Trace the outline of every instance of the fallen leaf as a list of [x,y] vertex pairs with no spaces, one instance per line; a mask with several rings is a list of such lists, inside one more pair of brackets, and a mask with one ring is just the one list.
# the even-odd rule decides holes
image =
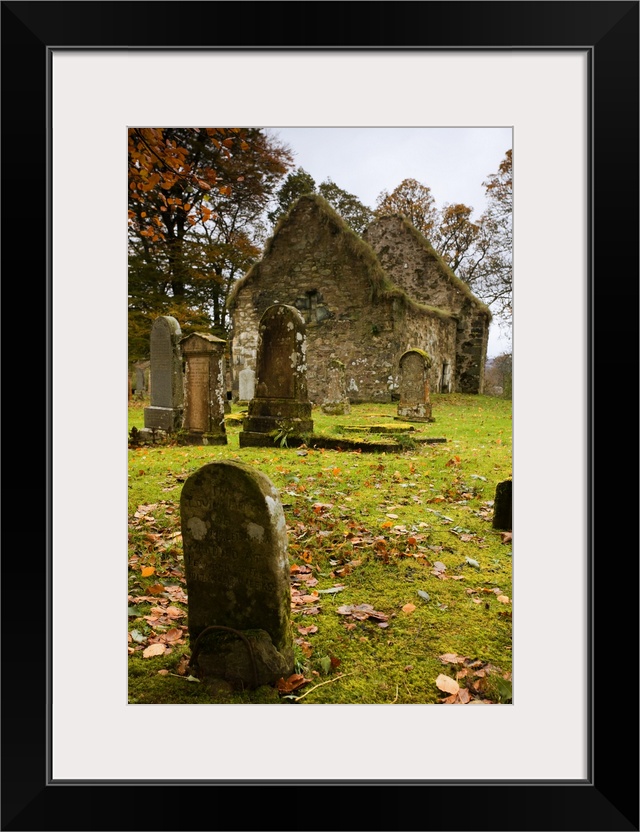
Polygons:
[[497,596],[497,600],[501,602],[506,604],[510,603],[510,599],[506,596],[502,595],[498,595],[500,596]]
[[148,577],[154,574],[155,570],[156,569],[152,566],[147,566],[149,567],[143,567],[141,571],[142,578],[143,577]]
[[385,622],[389,616],[373,609],[372,605],[366,604],[361,604],[359,605],[344,605],[336,609],[337,613],[343,615],[348,615],[359,620],[365,620],[368,618],[373,618]]
[[417,594],[426,601],[428,602],[430,599],[430,594],[425,591],[419,590],[418,589]]
[[502,532],[501,535],[501,541],[503,544],[510,543],[512,540],[512,532]]
[[313,649],[312,645],[308,642],[302,639],[296,639],[295,642],[300,648],[305,657],[309,658],[313,654]]
[[143,657],[146,658],[161,655],[167,650],[166,645],[162,643],[155,643],[148,646],[143,652]]
[[446,653],[437,657],[444,663],[460,663],[464,662],[464,657],[461,657],[456,654],[450,653]]
[[161,584],[155,584],[148,588],[148,591],[153,595],[158,595],[163,593],[164,591],[164,586]]
[[189,663],[189,658],[186,656],[182,656],[178,663],[177,668],[176,666],[176,671],[178,675],[186,675],[188,669]]
[[288,693],[301,687],[310,681],[301,674],[294,674],[285,679],[282,677],[277,681],[276,686],[279,692]]
[[157,673],[158,675],[165,676],[169,674],[169,670],[167,669],[161,669],[157,671]]
[[454,704],[458,702],[458,698],[457,694],[453,694],[439,701],[443,704]]
[[436,684],[439,689],[450,694],[455,695],[459,692],[460,688],[459,683],[450,677],[440,673],[436,679]]
[[403,612],[408,613],[412,613],[416,608],[415,604],[410,603],[406,603],[402,608]]
[[461,703],[465,704],[469,702],[471,697],[469,691],[465,688],[460,688],[458,694],[458,698]]

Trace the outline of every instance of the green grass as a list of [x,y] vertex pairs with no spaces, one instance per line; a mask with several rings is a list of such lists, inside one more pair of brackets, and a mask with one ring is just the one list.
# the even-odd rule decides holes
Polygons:
[[[512,578],[511,546],[492,526],[492,503],[497,482],[512,476],[511,402],[493,397],[432,394],[434,423],[414,425],[415,433],[447,438],[445,444],[421,445],[383,454],[307,448],[239,448],[240,421],[227,419],[227,446],[149,446],[129,449],[129,702],[134,703],[292,703],[271,686],[241,693],[218,692],[181,674],[189,652],[186,592],[179,521],[179,500],[183,481],[207,462],[227,458],[243,461],[263,471],[280,491],[289,532],[289,556],[294,578],[311,577],[317,584],[292,583],[293,598],[341,585],[339,593],[317,595],[318,614],[304,614],[302,604],[293,607],[291,620],[299,671],[309,682],[289,695],[302,697],[299,704],[437,703],[446,695],[435,684],[440,673],[455,678],[476,700],[510,702]],[[397,409],[395,404],[354,404],[348,416],[328,416],[314,407],[314,433],[337,437],[349,425],[391,425]],[[372,618],[361,620],[337,612],[341,606],[367,604],[388,618],[384,629]],[[165,654],[144,659],[143,652],[162,633],[171,635]],[[143,402],[130,402],[128,427],[143,427]],[[153,620],[153,608],[164,610],[169,606],[173,616]],[[458,663],[444,663],[439,657],[447,652],[459,657]],[[435,562],[447,567],[440,577],[433,573]],[[318,631],[301,635],[298,628],[314,625]],[[366,440],[390,437],[366,432]]]

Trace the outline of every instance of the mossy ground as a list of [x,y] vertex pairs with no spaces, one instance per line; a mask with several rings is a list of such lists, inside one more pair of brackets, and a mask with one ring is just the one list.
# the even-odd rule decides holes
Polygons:
[[[227,446],[149,446],[129,449],[129,701],[133,703],[293,703],[328,704],[437,703],[446,695],[435,683],[441,673],[455,679],[472,693],[472,701],[507,702],[512,659],[512,547],[491,524],[496,483],[512,475],[511,402],[483,395],[432,395],[434,423],[417,425],[415,431],[448,439],[444,444],[419,444],[384,454],[295,447],[239,448],[239,408],[234,405],[227,423]],[[239,693],[217,690],[190,679],[183,669],[190,654],[186,625],[187,604],[179,520],[179,499],[184,479],[208,462],[226,457],[254,465],[269,476],[280,492],[289,531],[289,555],[292,568],[292,630],[296,643],[297,672],[309,682],[287,693],[270,687]],[[394,423],[396,404],[359,404],[346,416],[330,416],[313,409],[314,432],[339,437],[343,425]],[[143,401],[130,402],[129,427],[143,427]],[[382,617],[362,618],[343,611],[365,604]],[[145,658],[143,654],[150,644],[165,642],[164,654]],[[366,431],[362,439],[389,439]],[[456,658],[447,661],[438,658],[446,653]]]

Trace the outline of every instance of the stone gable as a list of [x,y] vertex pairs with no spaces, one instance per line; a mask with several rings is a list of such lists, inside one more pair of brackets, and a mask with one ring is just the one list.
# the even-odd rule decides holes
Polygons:
[[419,302],[446,309],[456,318],[456,356],[453,386],[454,391],[477,393],[483,390],[489,324],[491,319],[490,311],[453,272],[428,242],[407,219],[397,215],[381,217],[373,221],[363,234],[363,239],[370,244],[391,280]]
[[438,303],[413,296],[384,268],[371,245],[352,231],[322,197],[312,194],[300,197],[276,228],[265,248],[263,256],[236,285],[230,296],[228,306],[232,318],[231,357],[234,400],[239,398],[239,374],[248,368],[255,372],[259,321],[265,310],[275,304],[286,304],[298,309],[306,322],[309,399],[315,404],[323,403],[330,387],[329,366],[332,358],[344,363],[347,396],[352,401],[389,401],[398,394],[398,360],[407,349],[422,348],[433,358],[430,382],[432,391],[441,391],[444,380],[449,379],[447,390],[453,390],[456,377],[456,345],[459,340],[460,314],[455,315],[440,299],[444,290],[437,295]]

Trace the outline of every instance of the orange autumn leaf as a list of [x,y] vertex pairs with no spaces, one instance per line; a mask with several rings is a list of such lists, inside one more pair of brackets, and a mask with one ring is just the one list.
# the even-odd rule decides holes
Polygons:
[[162,637],[165,643],[176,641],[182,637],[182,630],[174,627],[164,633]]
[[148,577],[154,574],[155,570],[156,569],[152,566],[142,567],[141,573],[142,577]]
[[309,680],[305,678],[303,674],[293,674],[285,680],[282,676],[276,683],[276,688],[282,693],[288,693],[308,683]]
[[403,612],[408,613],[412,613],[416,608],[415,604],[410,603],[406,603],[402,608]]
[[163,593],[164,591],[164,586],[161,584],[154,584],[148,588],[148,592],[152,595],[159,595]]

